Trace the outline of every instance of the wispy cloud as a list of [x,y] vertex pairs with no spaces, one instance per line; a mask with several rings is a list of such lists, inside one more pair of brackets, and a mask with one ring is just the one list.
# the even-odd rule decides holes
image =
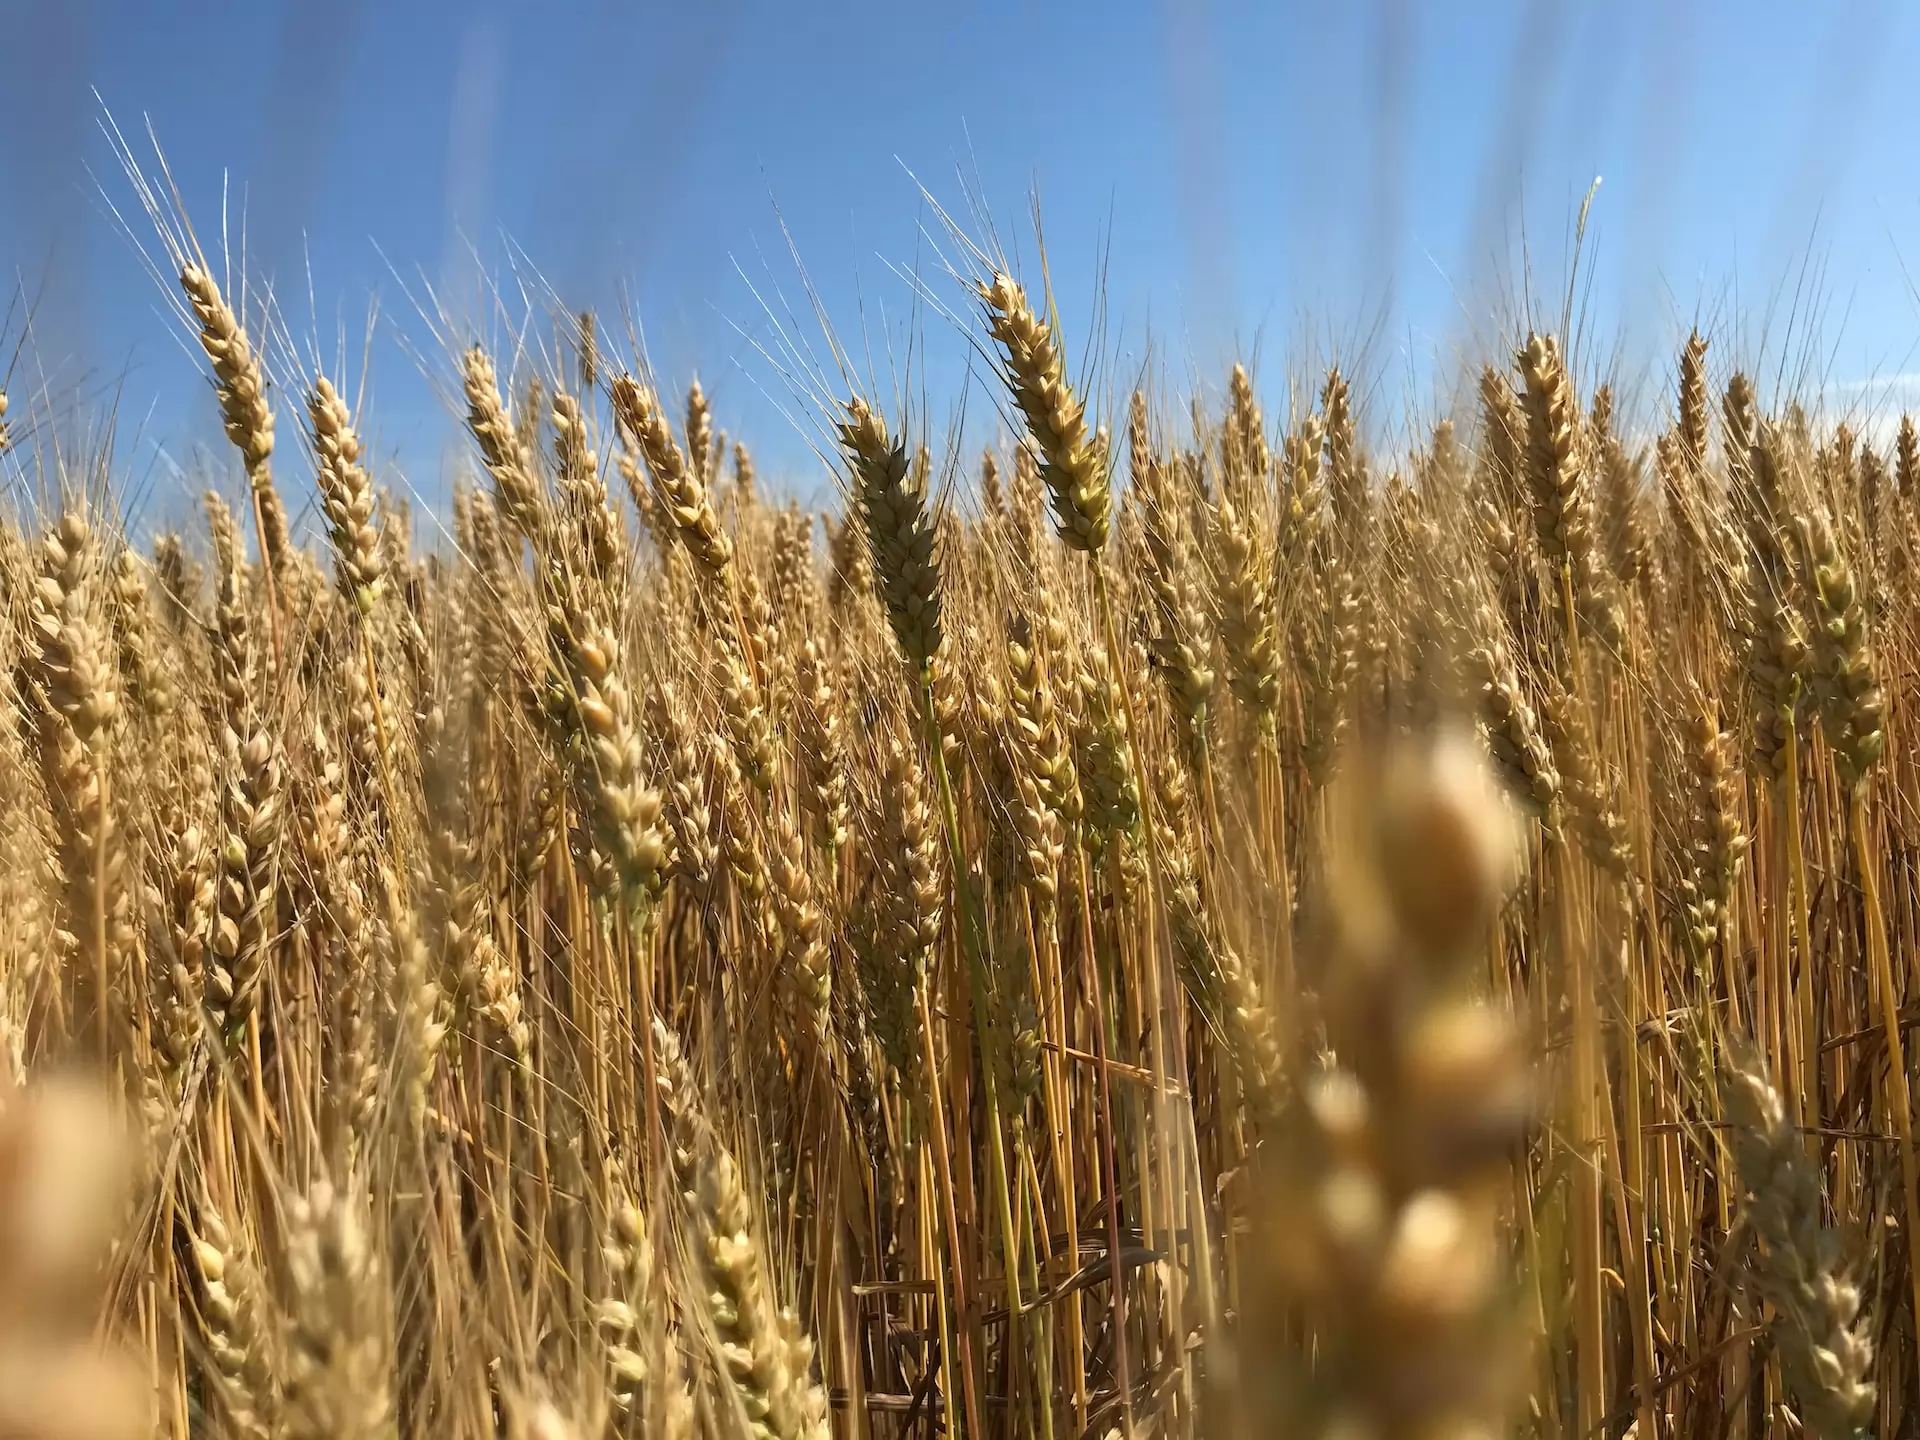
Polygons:
[[1823,388],[1823,396],[1838,398],[1862,396],[1879,396],[1920,394],[1920,371],[1904,371],[1887,375],[1832,382]]
[[1863,442],[1883,450],[1893,444],[1903,411],[1920,407],[1920,371],[1901,371],[1888,374],[1827,383],[1819,393],[1829,411],[1846,420]]

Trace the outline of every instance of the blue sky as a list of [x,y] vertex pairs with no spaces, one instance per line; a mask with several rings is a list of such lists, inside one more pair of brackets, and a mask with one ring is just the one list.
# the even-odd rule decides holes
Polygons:
[[[509,241],[573,307],[594,306],[613,330],[631,307],[662,379],[679,388],[697,369],[725,424],[801,491],[821,480],[780,375],[753,350],[769,328],[752,286],[797,292],[781,217],[838,331],[899,355],[913,334],[935,433],[949,422],[966,376],[967,345],[951,323],[916,303],[911,271],[942,304],[965,305],[934,253],[949,244],[914,181],[951,207],[982,196],[999,235],[1032,267],[1031,197],[1038,194],[1056,291],[1076,355],[1094,340],[1108,385],[1130,386],[1149,350],[1174,380],[1218,387],[1231,354],[1254,354],[1271,411],[1331,356],[1364,375],[1382,428],[1534,297],[1556,324],[1568,286],[1572,220],[1599,175],[1579,293],[1584,359],[1654,393],[1666,384],[1674,342],[1699,319],[1721,356],[1825,388],[1833,404],[1884,404],[1889,379],[1918,369],[1920,135],[1920,10],[1895,3],[1643,0],[1298,3],[846,4],[381,3],[156,5],[135,0],[0,1],[0,268],[37,300],[29,371],[119,398],[125,431],[138,422],[143,507],[169,508],[164,463],[217,440],[210,398],[109,203],[140,220],[100,128],[103,101],[132,137],[150,119],[203,238],[218,235],[223,180],[235,238],[244,217],[253,276],[272,279],[298,338],[360,337],[377,296],[368,424],[388,479],[440,494],[458,435],[410,349],[433,348],[406,292],[430,281],[466,314],[484,273],[509,274]],[[976,395],[969,422],[980,433],[993,417]]]

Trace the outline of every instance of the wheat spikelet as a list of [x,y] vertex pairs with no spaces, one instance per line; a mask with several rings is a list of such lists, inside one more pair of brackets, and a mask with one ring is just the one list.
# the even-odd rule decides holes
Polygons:
[[[875,594],[875,575],[872,555],[863,524],[855,512],[840,520],[827,516],[830,570],[828,593],[831,606],[836,615],[860,614],[860,602]],[[858,506],[850,506],[850,511],[857,511]]]
[[1046,485],[1061,538],[1069,547],[1098,555],[1106,543],[1111,524],[1111,502],[1107,474],[1107,448],[1103,437],[1090,432],[1082,404],[1068,380],[1050,320],[1034,312],[1020,283],[1002,271],[978,288],[987,312],[989,333],[1002,349],[1005,381],[1039,451],[1041,480]]
[[276,923],[277,878],[284,809],[284,764],[276,739],[266,730],[256,730],[244,740],[230,728],[224,735],[224,771],[221,807],[222,838],[216,884],[216,909],[206,976],[208,1009],[231,1043],[237,1041],[257,1008],[264,964]]
[[691,465],[681,450],[660,407],[658,398],[630,375],[621,375],[614,380],[611,393],[616,416],[634,436],[654,485],[659,508],[670,519],[689,554],[710,579],[725,586],[731,570],[733,548],[715,513],[703,475],[706,456],[696,457],[699,464]]
[[1210,663],[1209,626],[1197,574],[1198,564],[1184,509],[1168,490],[1173,482],[1154,456],[1148,432],[1145,396],[1136,390],[1130,411],[1129,446],[1133,489],[1141,502],[1141,534],[1157,624],[1148,651],[1166,685],[1189,752],[1197,760],[1204,749],[1214,676]]
[[672,834],[672,862],[674,873],[696,891],[703,891],[713,880],[720,860],[718,832],[710,799],[707,768],[694,732],[681,705],[680,697],[670,681],[661,681],[654,693],[652,709],[653,728],[665,752],[666,814]]
[[178,636],[188,632],[196,618],[195,606],[200,590],[198,567],[188,558],[178,533],[168,532],[155,539],[152,558],[155,577],[160,589],[163,616],[171,633]]
[[941,647],[941,570],[937,532],[927,507],[924,487],[909,474],[904,442],[890,439],[885,420],[856,396],[837,425],[854,483],[854,506],[864,520],[872,576],[900,649],[910,666],[925,671]]
[[1080,784],[1068,743],[1066,728],[1059,715],[1046,657],[1039,646],[1031,619],[1022,611],[1014,611],[1007,616],[1007,663],[1009,713],[1014,725],[1020,761],[1030,774],[1040,801],[1063,827],[1076,827],[1082,812]]
[[1740,783],[1731,755],[1734,736],[1722,731],[1711,702],[1696,696],[1697,714],[1692,729],[1689,757],[1699,798],[1695,804],[1696,832],[1689,846],[1692,873],[1685,882],[1689,898],[1687,916],[1694,942],[1704,954],[1721,941],[1733,942],[1727,928],[1736,880],[1749,843],[1740,814]]
[[209,836],[198,824],[188,820],[177,827],[168,858],[169,883],[165,894],[155,897],[165,931],[165,942],[157,946],[159,1010],[155,1038],[174,1088],[184,1080],[202,1030],[201,1020],[207,950],[215,903],[215,851]]
[[1322,389],[1321,406],[1328,483],[1335,531],[1342,553],[1349,553],[1358,542],[1367,511],[1369,499],[1367,477],[1360,456],[1349,386],[1338,367],[1329,370]]
[[1600,517],[1599,523],[1610,573],[1621,588],[1630,590],[1648,570],[1651,562],[1651,545],[1642,511],[1641,479],[1637,463],[1629,457],[1612,424],[1612,390],[1607,385],[1597,388],[1590,410],[1589,432],[1596,455]]
[[317,485],[335,558],[337,579],[342,593],[366,615],[377,602],[385,579],[385,561],[374,524],[374,496],[371,480],[360,463],[361,447],[347,405],[326,376],[317,377],[308,401],[316,459]]
[[357,1130],[368,1122],[375,1106],[380,1072],[373,1052],[374,1005],[365,990],[376,983],[374,925],[362,880],[365,836],[349,815],[346,772],[333,753],[325,723],[315,721],[307,744],[305,762],[295,784],[297,824],[305,884],[313,890],[310,924],[327,975],[336,985],[335,1021],[342,1039],[337,1051],[332,1100],[346,1125]]
[[638,1418],[648,1432],[677,1437],[690,1434],[694,1418],[692,1397],[688,1392],[676,1340],[655,1306],[666,1292],[656,1286],[652,1239],[643,1212],[623,1193],[615,1198],[600,1250],[610,1280],[609,1293],[594,1306],[594,1322],[601,1337],[613,1404],[618,1413]]
[[544,542],[547,525],[545,501],[534,471],[531,447],[514,426],[501,393],[491,357],[476,343],[462,356],[463,384],[468,407],[467,424],[494,484],[495,497],[501,517],[538,549]]
[[1487,602],[1468,602],[1466,668],[1482,709],[1483,724],[1491,753],[1510,788],[1542,816],[1554,816],[1561,792],[1560,776],[1534,708],[1523,685],[1510,643],[1506,624]]
[[[781,634],[798,634],[816,618],[821,597],[813,544],[813,517],[792,503],[774,515],[768,606]],[[770,663],[784,663],[789,651],[781,646]]]
[[810,1021],[815,1038],[824,1044],[829,1031],[832,976],[826,933],[826,918],[815,898],[813,880],[808,868],[806,847],[789,808],[782,806],[775,810],[770,838],[772,896],[782,935],[782,966]]
[[671,1162],[691,1212],[691,1247],[703,1320],[720,1373],[752,1433],[787,1440],[827,1436],[826,1396],[811,1376],[812,1346],[792,1312],[778,1309],[765,1272],[764,1253],[754,1231],[752,1206],[735,1162],[700,1113],[697,1090],[677,1036],[656,1016],[653,1025],[659,1104],[668,1121]]
[[1697,477],[1704,471],[1707,461],[1709,403],[1705,369],[1707,342],[1696,329],[1691,331],[1682,351],[1679,368],[1679,388],[1676,433],[1684,461],[1690,472]]
[[1525,474],[1535,533],[1548,563],[1559,567],[1591,544],[1589,488],[1579,452],[1578,416],[1571,385],[1555,340],[1531,334],[1518,359],[1525,386],[1526,449]]
[[1156,789],[1155,822],[1166,881],[1165,889],[1171,937],[1198,993],[1213,996],[1241,1092],[1256,1123],[1269,1123],[1281,1113],[1289,1091],[1286,1049],[1281,1028],[1261,978],[1219,930],[1219,924],[1205,911],[1189,838],[1188,798],[1184,777],[1171,763],[1161,771]]
[[764,939],[771,931],[773,919],[767,908],[770,878],[760,838],[758,819],[732,745],[722,735],[714,734],[708,736],[722,820],[722,851],[735,892],[757,937]]
[[758,792],[769,793],[776,777],[773,725],[750,663],[727,636],[715,647],[722,715],[742,775]]
[[1748,477],[1752,449],[1758,438],[1758,420],[1755,394],[1751,380],[1744,372],[1736,371],[1728,380],[1722,399],[1722,444],[1732,489],[1737,493]]
[[216,572],[216,600],[212,640],[212,651],[221,718],[238,723],[253,700],[254,672],[251,623],[247,602],[244,545],[236,519],[220,497],[209,490],[204,497],[215,554]]
[[1230,371],[1227,410],[1222,432],[1223,469],[1246,477],[1249,483],[1258,484],[1268,469],[1271,459],[1265,433],[1265,422],[1249,372],[1243,364],[1236,362]]
[[282,1373],[285,1434],[297,1440],[371,1440],[391,1424],[391,1402],[373,1309],[374,1263],[360,1197],[352,1185],[340,1190],[324,1179],[288,1202],[287,1266],[291,1285],[284,1336],[286,1363]]
[[1866,560],[1870,562],[1865,568],[1877,579],[1885,548],[1881,541],[1883,520],[1886,514],[1890,477],[1880,453],[1870,446],[1863,446],[1858,456],[1859,490],[1859,517],[1863,531],[1858,538]]
[[694,1244],[708,1285],[703,1297],[714,1333],[718,1360],[752,1427],[776,1440],[826,1436],[826,1399],[809,1374],[811,1346],[791,1313],[777,1310],[766,1288],[758,1247],[751,1230],[751,1212],[733,1160],[724,1150],[715,1149],[700,1169],[695,1193],[699,1231]]
[[721,446],[714,427],[710,406],[697,375],[690,384],[687,396],[684,433],[686,440],[690,467],[699,484],[710,490],[718,482],[717,459]]
[[1345,740],[1349,713],[1349,694],[1359,671],[1360,615],[1360,580],[1350,560],[1338,559],[1324,589],[1324,602],[1301,607],[1294,634],[1295,666],[1302,688],[1302,750],[1307,772],[1313,785],[1323,785],[1336,753]]
[[78,510],[68,510],[44,543],[30,605],[29,695],[37,734],[39,764],[52,814],[64,889],[63,934],[92,981],[104,1037],[107,1013],[134,947],[127,857],[113,802],[113,743],[120,719],[118,681],[105,633],[98,550],[89,524]]
[[938,855],[938,842],[924,776],[913,750],[890,737],[885,755],[884,833],[874,855],[883,877],[882,941],[887,961],[911,981],[922,974],[930,963],[941,932],[944,889]]
[[622,576],[625,566],[625,541],[611,507],[581,405],[574,396],[557,388],[551,401],[557,483],[565,509],[571,517],[594,575],[603,582]]
[[1623,883],[1632,883],[1635,871],[1628,824],[1618,805],[1619,783],[1596,744],[1589,725],[1575,697],[1557,688],[1550,690],[1543,708],[1544,732],[1559,776],[1563,815],[1595,864]]
[[1085,801],[1086,825],[1091,842],[1099,850],[1109,839],[1130,840],[1139,821],[1141,810],[1134,755],[1121,688],[1104,648],[1095,644],[1085,650],[1082,666],[1073,681],[1080,701],[1074,735],[1074,765]]
[[80,746],[102,755],[120,711],[114,673],[98,630],[98,553],[90,525],[78,511],[67,511],[43,545],[39,578],[32,595],[32,628],[37,650],[33,665],[45,706],[64,723]]
[[545,629],[549,671],[547,709],[558,754],[586,818],[581,858],[596,857],[602,864],[588,866],[606,900],[637,906],[653,887],[663,862],[665,841],[659,828],[660,797],[644,780],[641,740],[635,727],[630,695],[622,676],[620,643],[579,597],[579,584],[556,566],[548,576]]
[[990,448],[981,452],[980,481],[981,500],[986,518],[993,522],[1004,522],[1008,516],[1007,500],[1000,476],[999,461]]
[[216,393],[228,438],[241,455],[250,487],[260,508],[261,538],[267,564],[277,573],[288,564],[293,550],[283,506],[273,483],[270,462],[274,446],[274,420],[266,399],[266,379],[242,325],[211,274],[194,262],[183,266],[180,279],[198,325],[198,338],[213,367]]
[[1527,441],[1526,419],[1515,397],[1513,388],[1499,369],[1490,364],[1482,368],[1478,386],[1481,408],[1480,463],[1490,486],[1508,512],[1519,513],[1525,504],[1524,458]]
[[735,442],[732,447],[734,466],[734,490],[742,505],[751,505],[758,500],[756,471],[750,451],[744,442]]
[[201,266],[190,264],[183,268],[180,280],[200,327],[200,341],[214,367],[218,395],[229,439],[241,453],[251,484],[260,489],[270,483],[269,463],[274,444],[273,419],[265,397],[265,381],[248,338],[214,278]]
[[1885,700],[1875,676],[1864,605],[1856,589],[1849,564],[1836,545],[1829,520],[1817,509],[1796,516],[1816,618],[1813,652],[1814,699],[1820,708],[1823,732],[1834,753],[1843,783],[1859,786],[1886,749]]
[[1774,1327],[1789,1383],[1808,1433],[1836,1437],[1867,1433],[1874,1407],[1873,1342],[1859,1314],[1863,1298],[1843,1266],[1839,1238],[1823,1224],[1820,1180],[1786,1115],[1782,1099],[1753,1059],[1730,1066],[1725,1097],[1732,1125],[1735,1166],[1762,1249],[1753,1262],[1753,1277],[1760,1294],[1779,1309]]
[[839,701],[833,687],[830,668],[817,641],[810,636],[803,643],[799,680],[799,703],[796,728],[796,747],[805,779],[808,804],[818,843],[832,856],[845,847],[849,838],[849,814],[845,755],[840,736]]
[[1803,617],[1804,575],[1787,539],[1785,510],[1790,503],[1780,440],[1772,428],[1764,428],[1751,453],[1751,485],[1746,506],[1751,616],[1748,672],[1754,703],[1754,740],[1756,756],[1763,766],[1776,773],[1784,772],[1808,700],[1810,655]]
[[203,1199],[196,1210],[197,1233],[190,1240],[194,1277],[197,1282],[200,1330],[227,1424],[241,1437],[262,1437],[275,1433],[278,1390],[273,1357],[275,1346],[256,1269],[241,1252],[219,1212]]
[[1322,458],[1325,426],[1318,416],[1307,415],[1288,432],[1283,447],[1281,530],[1275,541],[1291,556],[1304,558],[1320,547],[1324,531],[1326,488]]
[[1242,514],[1223,496],[1215,513],[1214,543],[1219,565],[1217,592],[1219,639],[1227,661],[1229,685],[1237,699],[1249,710],[1264,733],[1271,731],[1280,690],[1279,638],[1273,608],[1271,582],[1272,556],[1261,527],[1255,516]]
[[1045,490],[1041,477],[1041,464],[1034,442],[1024,437],[1015,445],[1013,473],[1008,492],[1009,526],[1018,556],[1029,569],[1035,565],[1035,555],[1040,551],[1046,505]]
[[156,649],[150,625],[152,614],[149,588],[141,561],[131,549],[122,548],[114,557],[109,592],[113,628],[119,641],[119,670],[127,704],[134,713],[158,719],[170,713],[176,696],[172,682]]

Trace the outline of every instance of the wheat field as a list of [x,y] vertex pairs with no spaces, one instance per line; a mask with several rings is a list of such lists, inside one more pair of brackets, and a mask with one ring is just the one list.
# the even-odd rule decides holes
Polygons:
[[762,476],[700,389],[557,300],[428,354],[473,476],[431,517],[368,458],[357,382],[319,371],[236,259],[204,251],[168,189],[130,169],[181,333],[197,346],[231,451],[187,532],[130,533],[126,476],[36,395],[0,396],[0,635],[9,680],[0,755],[0,1436],[34,1440],[930,1436],[1735,1437],[1906,1435],[1920,1390],[1920,1204],[1907,1051],[1920,920],[1920,765],[1906,718],[1920,695],[1920,432],[1765,391],[1694,332],[1636,413],[1616,408],[1607,375],[1543,325],[1491,344],[1411,441],[1397,443],[1339,368],[1297,358],[1179,390],[1152,367],[1081,375],[1046,280],[971,244],[942,284],[1000,427],[984,452],[941,433],[936,405],[827,337],[798,385],[833,503],[819,513],[790,498],[816,477]]

